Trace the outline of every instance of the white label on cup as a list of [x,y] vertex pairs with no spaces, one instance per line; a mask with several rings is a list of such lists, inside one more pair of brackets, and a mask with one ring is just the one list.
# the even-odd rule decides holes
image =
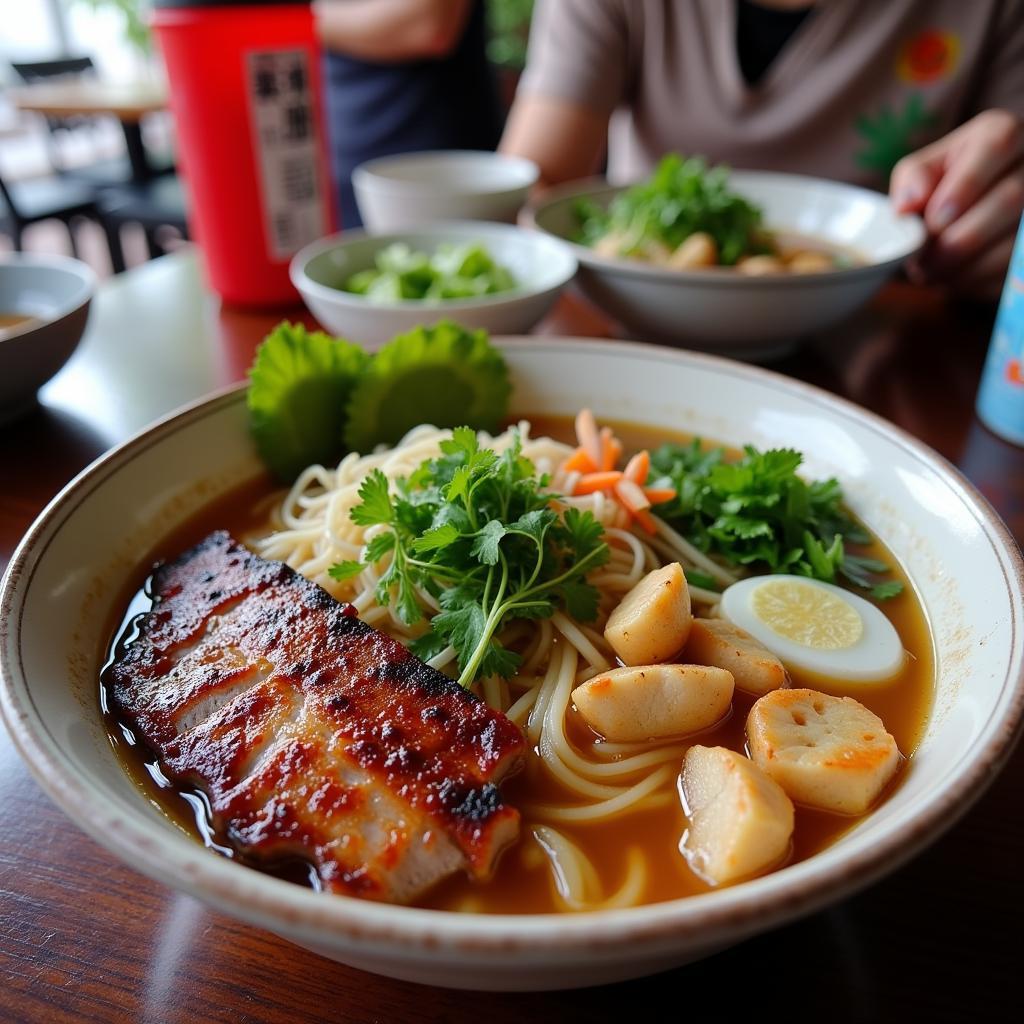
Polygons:
[[305,245],[329,232],[328,204],[325,199],[317,143],[318,127],[310,77],[309,55],[305,49],[249,51],[246,55],[246,72],[251,124],[261,187],[264,232],[269,258],[279,261],[286,260]]

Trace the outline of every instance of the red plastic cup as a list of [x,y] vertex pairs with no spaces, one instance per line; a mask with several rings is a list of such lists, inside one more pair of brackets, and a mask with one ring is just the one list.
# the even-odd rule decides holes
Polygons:
[[302,246],[333,231],[335,218],[322,123],[320,52],[308,0],[264,2],[257,0],[155,0],[152,20],[166,66],[179,144],[179,162],[190,192],[190,231],[204,252],[209,281],[226,302],[246,307],[273,307],[299,300],[288,278],[288,261]]

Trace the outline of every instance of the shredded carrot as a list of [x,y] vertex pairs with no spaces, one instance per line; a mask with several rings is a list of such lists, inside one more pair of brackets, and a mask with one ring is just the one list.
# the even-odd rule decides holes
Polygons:
[[600,433],[602,459],[600,468],[604,471],[610,471],[614,469],[622,450],[622,446],[609,427],[602,427]]
[[650,456],[647,450],[640,451],[630,459],[624,471],[618,471],[614,468],[622,454],[623,446],[608,426],[599,429],[590,409],[581,409],[577,416],[575,423],[578,446],[562,464],[563,471],[581,473],[572,491],[574,496],[582,496],[604,491],[610,493],[625,511],[630,521],[634,520],[648,533],[654,535],[657,531],[655,519],[650,512],[650,506],[671,500],[677,495],[673,488],[644,488],[650,469]]
[[574,496],[580,496],[611,489],[623,479],[622,471],[612,471],[591,472],[580,477],[573,491]]
[[652,505],[659,504],[673,500],[677,496],[677,492],[674,488],[644,488],[644,493]]
[[624,476],[614,487],[615,494],[628,511],[635,514],[640,511],[649,509],[651,504],[641,488],[633,481]]
[[594,462],[589,453],[581,447],[575,450],[562,464],[562,469],[567,472],[578,471],[584,473],[592,473],[598,471],[599,467]]
[[595,470],[602,465],[601,441],[596,422],[592,412],[585,408],[580,410],[575,420],[575,429],[579,444],[590,456],[594,464]]
[[650,457],[647,450],[642,450],[632,457],[627,464],[624,473],[625,478],[641,486],[646,482],[650,467]]
[[611,445],[611,452],[612,466],[614,467],[621,457],[623,452],[623,445],[618,439],[613,437]]
[[634,513],[637,521],[648,534],[653,535],[657,534],[657,528],[653,517],[649,511],[644,508]]

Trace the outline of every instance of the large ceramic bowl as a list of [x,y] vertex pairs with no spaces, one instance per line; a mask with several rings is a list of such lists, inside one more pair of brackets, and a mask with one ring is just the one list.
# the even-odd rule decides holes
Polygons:
[[[291,279],[312,312],[327,330],[364,344],[379,344],[420,324],[430,324],[442,319],[453,319],[470,328],[483,328],[494,334],[525,334],[546,314],[578,268],[576,260],[565,243],[514,226],[482,222],[449,222],[394,234],[371,235],[361,231],[348,231],[313,243],[298,252],[291,263]],[[517,284],[513,290],[476,298],[443,300],[431,303],[420,300],[378,301],[342,290],[342,286],[354,273],[373,267],[376,253],[394,243],[404,243],[415,251],[434,252],[441,244],[481,243],[494,260],[511,272]]]
[[763,209],[768,229],[805,236],[855,252],[862,264],[824,273],[748,277],[726,267],[682,272],[633,260],[602,257],[575,241],[579,228],[575,207],[582,197],[605,207],[622,188],[595,181],[571,184],[551,191],[535,210],[525,212],[524,219],[549,235],[571,243],[581,266],[577,283],[588,297],[637,335],[744,358],[762,359],[785,353],[805,338],[838,322],[866,303],[909,255],[920,249],[926,235],[919,217],[895,215],[887,197],[865,189],[809,177],[765,172],[735,171],[730,175],[731,186]]
[[64,364],[79,343],[85,327],[96,280],[93,272],[85,263],[64,256],[12,253],[0,256],[0,314],[25,316],[30,318],[10,329],[0,328],[0,421],[16,416],[34,403],[36,393]]
[[[470,988],[537,989],[612,982],[684,963],[835,900],[893,870],[952,824],[980,794],[1008,754],[1024,708],[1024,598],[1021,559],[1006,529],[975,490],[934,452],[869,413],[808,386],[744,365],[642,345],[575,340],[525,339],[507,343],[516,412],[571,413],[585,402],[601,415],[698,432],[730,444],[797,445],[806,452],[808,474],[839,476],[853,507],[901,560],[919,594],[934,637],[938,687],[930,724],[902,785],[885,803],[827,850],[773,874],[717,892],[651,906],[573,915],[489,916],[397,907],[315,893],[221,858],[196,844],[160,814],[122,770],[105,735],[97,699],[97,675],[108,634],[138,573],[140,553],[214,496],[257,472],[241,390],[222,393],[162,421],[95,463],[65,489],[34,524],[13,558],[0,597],[0,660],[3,714],[18,746],[41,784],[78,825],[140,872],[325,955],[367,970],[433,984]],[[893,934],[894,956],[919,923],[906,922],[907,935]]]
[[352,173],[353,188],[362,219],[368,230],[375,232],[393,232],[444,220],[481,220],[513,222],[539,175],[538,167],[529,160],[498,153],[466,150],[418,152],[378,158],[359,165]]

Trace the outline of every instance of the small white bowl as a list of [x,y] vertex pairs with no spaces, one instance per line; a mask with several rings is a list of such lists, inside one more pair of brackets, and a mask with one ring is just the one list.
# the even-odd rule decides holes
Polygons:
[[[817,855],[755,880],[700,895],[636,908],[573,914],[489,915],[400,907],[314,892],[218,856],[192,839],[160,812],[124,771],[106,735],[98,700],[98,675],[112,626],[124,612],[125,595],[145,576],[144,555],[202,508],[261,470],[248,431],[244,390],[236,388],[175,413],[107,454],[66,487],[33,525],[11,560],[0,594],[0,711],[39,783],[77,824],[136,870],[247,921],[351,966],[428,984],[477,989],[546,989],[610,983],[683,964],[844,897],[895,869],[952,825],[982,793],[1010,753],[1024,713],[1024,566],[1012,537],[982,496],[944,459],[893,425],[831,394],[756,367],[653,346],[577,339],[500,339],[514,383],[512,414],[571,415],[586,403],[600,416],[700,434],[730,445],[800,446],[809,477],[838,476],[851,507],[900,560],[921,600],[935,645],[935,706],[905,778],[882,805]],[[893,952],[915,941],[921,921],[893,919]]]
[[366,229],[375,232],[391,232],[442,220],[489,220],[513,223],[539,173],[537,166],[530,160],[491,152],[466,150],[411,153],[374,159],[355,168],[352,178],[357,204]]
[[[489,222],[448,222],[407,232],[375,236],[362,231],[347,231],[310,244],[294,256],[291,266],[291,279],[312,312],[327,330],[363,344],[377,345],[418,325],[427,325],[450,318],[469,328],[483,328],[492,333],[527,333],[550,309],[561,290],[575,275],[578,263],[566,244],[536,232]],[[431,252],[444,243],[478,242],[485,246],[495,261],[509,269],[518,285],[513,290],[479,298],[445,300],[433,303],[420,300],[398,300],[384,303],[344,291],[341,286],[355,273],[373,266],[377,252],[398,241],[415,250]]]
[[805,337],[833,325],[866,303],[909,255],[920,249],[926,235],[919,217],[894,214],[888,197],[862,188],[805,176],[753,171],[733,171],[729,178],[733,188],[763,209],[767,228],[810,237],[857,252],[864,264],[816,274],[785,274],[757,277],[743,275],[730,268],[679,271],[634,260],[603,257],[573,241],[579,230],[574,204],[583,197],[605,206],[624,188],[597,181],[571,183],[551,191],[535,209],[524,212],[524,220],[551,236],[571,242],[581,265],[577,283],[587,296],[631,331],[651,339],[753,360],[778,356],[796,347]]
[[15,417],[33,405],[37,391],[60,370],[78,344],[84,331],[96,282],[94,271],[81,261],[58,255],[12,253],[0,256],[0,313],[28,315],[31,319],[10,329],[0,330],[0,422]]

